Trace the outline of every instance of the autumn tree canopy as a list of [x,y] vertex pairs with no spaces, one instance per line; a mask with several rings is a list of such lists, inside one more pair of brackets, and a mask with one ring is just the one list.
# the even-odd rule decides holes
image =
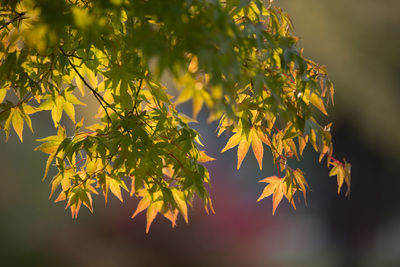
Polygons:
[[[237,147],[237,169],[251,148],[261,170],[264,153],[272,153],[279,175],[268,177],[259,182],[268,183],[258,200],[272,195],[274,213],[283,196],[295,207],[295,195],[300,195],[306,200],[307,183],[302,170],[290,167],[290,161],[301,160],[304,148],[310,144],[330,169],[330,176],[337,176],[338,193],[345,182],[350,193],[350,164],[334,159],[330,124],[324,125],[319,122],[322,116],[328,116],[326,106],[333,105],[334,89],[325,68],[304,57],[296,45],[298,38],[294,36],[289,16],[269,1],[255,0],[100,0],[4,0],[0,6],[0,127],[5,133],[6,141],[12,128],[22,142],[24,125],[33,132],[32,115],[39,112],[50,112],[55,129],[55,135],[37,139],[41,143],[36,149],[48,154],[44,176],[53,165],[59,171],[51,180],[51,196],[56,193],[55,201],[65,200],[75,218],[82,204],[93,211],[92,197],[101,191],[106,202],[110,192],[122,201],[121,190],[130,191],[130,196],[140,198],[138,206],[132,217],[147,209],[147,231],[159,212],[175,224],[179,213],[188,222],[188,207],[196,195],[203,200],[205,209],[213,211],[212,203],[205,184],[211,183],[208,172],[202,163],[212,160],[204,151],[201,136],[187,124],[193,121],[204,105],[210,112],[209,121],[218,121],[218,135],[227,131],[232,135],[221,152]],[[89,94],[98,101],[97,123],[83,128],[83,118],[75,119],[75,105],[85,105],[80,98],[85,94]],[[169,96],[159,78],[166,71],[171,74],[180,92],[178,97]],[[192,101],[193,113],[192,119],[177,111],[176,106],[187,101]],[[74,132],[67,133],[66,127],[60,123],[62,116],[67,116],[75,125]]]

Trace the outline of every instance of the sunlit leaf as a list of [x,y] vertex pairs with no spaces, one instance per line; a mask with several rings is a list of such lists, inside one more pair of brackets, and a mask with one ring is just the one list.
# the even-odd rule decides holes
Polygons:
[[284,190],[283,181],[285,180],[276,176],[271,176],[259,181],[260,182],[270,183],[265,187],[265,188],[263,192],[257,201],[259,201],[266,197],[270,196],[272,193],[273,207],[273,216],[275,212],[277,207],[282,199],[284,194]]
[[239,144],[239,143],[241,139],[242,138],[240,133],[236,133],[232,136],[231,136],[224,148],[221,150],[221,154],[222,153],[234,147]]
[[238,146],[237,153],[237,169],[239,169],[242,163],[242,162],[248,151],[250,144],[246,139],[242,139],[239,144]]
[[216,159],[209,156],[203,151],[199,151],[199,156],[198,161],[203,163],[206,162],[212,161]]
[[75,110],[73,104],[72,104],[69,102],[64,102],[63,105],[63,109],[64,109],[66,113],[72,121],[74,124],[75,122]]
[[324,115],[328,115],[327,110],[326,112],[325,106],[323,102],[322,98],[321,98],[314,93],[312,93],[310,97],[310,102],[321,111]]
[[175,201],[180,212],[184,218],[186,222],[187,223],[188,223],[188,219],[187,208],[186,200],[183,192],[180,191],[174,188],[172,190],[173,197]]
[[262,167],[263,151],[263,147],[262,142],[258,135],[256,131],[252,129],[250,132],[251,143],[253,152],[256,158],[259,165],[261,171]]
[[[196,118],[203,108],[207,108],[208,122],[219,122],[216,135],[231,135],[221,152],[237,147],[237,169],[241,167],[250,147],[261,170],[265,153],[270,153],[279,175],[261,180],[267,183],[258,201],[272,195],[274,214],[284,195],[295,209],[294,196],[302,193],[306,202],[306,190],[310,190],[302,170],[292,168],[293,161],[301,157],[308,142],[331,169],[330,176],[337,176],[338,190],[346,183],[348,196],[350,192],[351,164],[334,159],[330,124],[323,126],[318,111],[327,115],[328,104],[333,103],[334,90],[324,67],[304,57],[302,49],[297,48],[298,39],[293,33],[289,16],[274,5],[253,0],[235,1],[175,1],[171,9],[171,2],[154,0],[140,1],[112,1],[108,4],[99,1],[58,1],[53,5],[46,5],[40,1],[15,1],[11,4],[2,4],[0,23],[0,130],[4,130],[6,141],[12,127],[22,142],[24,122],[33,133],[34,114],[41,112],[57,129],[57,135],[45,136],[37,141],[42,142],[35,149],[47,154],[44,179],[50,171],[56,171],[51,182],[51,197],[56,191],[61,190],[55,201],[64,201],[75,219],[82,205],[93,211],[93,195],[101,191],[107,204],[109,192],[123,202],[121,187],[128,191],[124,181],[130,179],[130,197],[141,199],[132,217],[147,209],[146,233],[159,212],[175,226],[179,212],[188,223],[188,206],[193,206],[195,199],[201,199],[206,212],[214,212],[209,192],[210,176],[206,167],[202,163],[215,160],[204,152],[210,144],[209,137],[203,139],[195,128]],[[193,119],[183,114],[176,106],[190,100]],[[76,124],[77,105],[87,105],[87,109],[81,111],[82,119]],[[95,121],[89,126],[83,125],[83,119],[93,116]],[[77,99],[76,90],[84,97],[85,90],[89,91],[87,98]],[[63,121],[63,114],[70,118]],[[68,123],[68,135],[64,126]]]
[[147,208],[150,204],[150,198],[146,196],[142,198],[139,202],[137,207],[135,211],[131,217],[133,219],[138,214],[144,210],[147,209]]
[[123,202],[121,191],[121,188],[125,189],[127,192],[128,190],[125,184],[122,180],[115,179],[107,176],[107,177],[109,181],[109,187],[112,193],[122,202]]
[[7,91],[7,89],[5,88],[0,88],[0,103],[3,102],[4,99],[6,95]]
[[83,80],[78,77],[76,77],[75,80],[76,85],[80,92],[83,97],[85,93],[85,92]]
[[155,218],[156,218],[157,214],[161,209],[162,205],[162,203],[161,201],[157,201],[150,204],[147,209],[146,218],[147,222],[146,227],[146,233],[148,233],[151,225]]
[[15,109],[12,116],[12,123],[13,127],[19,138],[22,143],[23,139],[23,135],[22,137],[23,127],[23,123],[24,125],[22,114],[21,116],[21,112],[19,109]]

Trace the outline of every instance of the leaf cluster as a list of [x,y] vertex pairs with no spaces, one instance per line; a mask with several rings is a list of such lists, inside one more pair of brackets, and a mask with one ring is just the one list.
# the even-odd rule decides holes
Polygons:
[[[45,178],[53,162],[58,171],[51,181],[51,197],[57,189],[62,189],[55,201],[65,200],[75,218],[82,204],[93,210],[92,196],[101,192],[107,201],[110,192],[122,201],[121,189],[141,199],[132,217],[147,209],[147,231],[158,213],[162,214],[175,225],[178,213],[188,222],[187,207],[196,195],[203,200],[206,210],[214,211],[206,186],[210,181],[208,171],[201,163],[214,159],[201,150],[201,137],[190,125],[205,105],[210,111],[209,121],[219,121],[218,136],[225,132],[233,132],[222,152],[237,146],[237,169],[251,147],[261,170],[265,144],[278,168],[278,175],[260,181],[268,183],[259,199],[273,195],[273,213],[284,195],[295,208],[294,195],[300,191],[305,199],[308,186],[302,171],[289,167],[289,159],[300,160],[305,146],[309,143],[331,169],[330,175],[337,175],[339,193],[344,180],[350,193],[350,164],[340,162],[332,157],[333,149],[330,125],[319,124],[321,115],[328,115],[327,106],[333,103],[334,90],[325,68],[304,57],[296,45],[298,38],[293,35],[290,17],[280,9],[261,0],[227,1],[187,0],[160,1],[156,0],[140,1],[19,0],[7,1],[0,6],[0,126],[7,138],[12,127],[22,141],[24,123],[33,131],[31,117],[36,112],[49,111],[57,134],[37,140],[43,143],[36,149],[49,154],[45,170]],[[83,128],[83,119],[76,123],[75,105],[85,105],[78,96],[90,93],[98,101],[97,123]],[[175,100],[160,82],[161,74],[168,71],[181,91]],[[178,112],[175,105],[192,100],[193,120]],[[76,126],[72,136],[68,136],[65,128],[60,122],[65,113]]]

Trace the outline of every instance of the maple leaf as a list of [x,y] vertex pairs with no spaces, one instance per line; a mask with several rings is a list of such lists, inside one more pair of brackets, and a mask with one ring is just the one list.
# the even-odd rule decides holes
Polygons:
[[150,204],[150,197],[146,195],[140,200],[137,207],[135,211],[131,217],[132,219],[136,217],[136,215],[148,208],[148,207]]
[[306,195],[306,189],[307,187],[310,191],[310,188],[306,180],[305,179],[303,174],[301,170],[299,169],[297,169],[293,171],[290,171],[290,174],[291,178],[294,177],[294,181],[295,185],[297,185],[303,193],[304,200],[307,204]]
[[257,200],[257,202],[271,195],[272,193],[273,205],[273,210],[272,214],[274,215],[275,212],[277,207],[281,201],[284,195],[284,184],[283,186],[284,179],[276,176],[272,176],[266,178],[259,181],[260,182],[268,183],[268,185],[264,188],[263,192]]
[[263,146],[262,141],[258,134],[257,130],[254,128],[252,128],[250,132],[250,138],[253,152],[256,158],[259,165],[260,170],[262,169],[262,165],[263,153]]
[[[188,223],[188,210],[196,195],[204,201],[204,210],[214,212],[207,186],[210,182],[209,172],[201,163],[215,160],[198,148],[203,145],[199,133],[190,126],[204,107],[209,111],[208,122],[219,121],[217,136],[225,131],[232,133],[222,152],[237,146],[237,170],[241,167],[250,147],[261,171],[266,144],[281,175],[266,178],[261,181],[268,183],[258,201],[272,195],[273,215],[284,196],[295,207],[293,194],[302,192],[305,200],[308,186],[301,170],[292,170],[287,159],[295,157],[298,161],[309,141],[319,156],[319,161],[325,158],[332,167],[331,175],[337,175],[338,193],[346,182],[348,195],[350,191],[350,164],[332,159],[333,147],[329,124],[323,127],[314,115],[314,110],[326,115],[329,102],[333,102],[334,90],[324,68],[302,56],[302,50],[295,49],[297,38],[291,34],[290,18],[277,7],[262,5],[261,0],[231,1],[214,1],[215,5],[205,5],[200,1],[195,1],[190,5],[181,4],[178,12],[170,7],[168,1],[147,0],[145,5],[135,8],[135,4],[114,5],[112,9],[104,9],[101,1],[91,1],[91,5],[82,5],[76,1],[63,1],[63,10],[72,17],[55,16],[56,21],[48,21],[44,32],[41,23],[29,23],[23,14],[35,12],[25,5],[24,12],[18,15],[12,5],[1,5],[7,18],[4,33],[0,38],[0,59],[0,130],[4,130],[7,138],[12,127],[22,142],[25,123],[33,133],[30,115],[40,111],[48,111],[58,134],[37,140],[43,143],[35,149],[48,154],[44,178],[53,162],[58,171],[51,181],[51,196],[61,187],[61,192],[55,201],[65,200],[75,219],[81,206],[86,206],[93,212],[92,194],[98,194],[94,187],[101,189],[106,201],[111,193],[122,202],[122,189],[128,190],[123,179],[131,177],[130,196],[141,198],[133,217],[147,209],[146,233],[159,212],[175,226],[178,214]],[[98,105],[97,124],[85,127],[91,132],[81,131],[83,120],[76,122],[76,105],[86,105],[75,96],[78,89],[82,97],[88,91]],[[175,102],[161,81],[162,73],[170,73],[180,93]],[[176,110],[176,105],[191,100],[193,119]],[[73,123],[74,133],[67,137],[63,117]],[[45,32],[58,32],[62,39],[47,40]],[[182,26],[197,30],[190,34],[182,33]],[[95,12],[102,23],[91,23]],[[136,31],[139,42],[132,42],[131,35]],[[151,24],[135,24],[128,21],[144,21]],[[281,45],[282,39],[291,41],[290,45]],[[164,12],[154,12],[152,6],[156,6]],[[173,17],[177,23],[163,23]],[[45,13],[37,15],[38,19],[47,18]],[[91,38],[101,32],[101,38]],[[25,40],[23,45],[17,45],[19,40]],[[64,23],[52,23],[65,19]]]
[[150,204],[147,209],[146,218],[147,222],[146,227],[146,233],[148,233],[151,225],[160,210],[161,210],[163,202],[161,201],[157,201],[150,203]]
[[336,161],[331,162],[330,164],[334,166],[331,170],[329,174],[329,176],[337,176],[338,191],[338,195],[340,192],[344,182],[345,182],[347,187],[346,196],[350,195],[351,175],[351,164],[345,161],[344,159],[344,164],[340,162]]
[[237,169],[239,169],[243,161],[243,160],[247,153],[250,146],[250,144],[244,137],[240,142],[238,146],[237,153]]
[[199,151],[199,155],[198,162],[202,162],[203,163],[215,160],[216,159],[209,156],[203,151]]
[[263,149],[263,143],[269,144],[268,136],[267,138],[260,130],[258,130],[254,127],[250,129],[248,137],[243,132],[237,132],[232,136],[230,138],[225,146],[221,151],[222,153],[238,145],[237,154],[237,169],[239,169],[251,145],[255,157],[256,157],[260,170],[262,169]]
[[227,143],[223,149],[221,150],[221,154],[222,153],[234,147],[238,144],[239,144],[239,143],[241,139],[241,133],[235,133],[234,135],[230,137]]

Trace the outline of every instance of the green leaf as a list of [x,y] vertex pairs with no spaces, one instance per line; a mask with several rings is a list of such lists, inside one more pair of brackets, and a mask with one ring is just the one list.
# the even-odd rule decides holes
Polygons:
[[161,86],[162,85],[156,83],[152,81],[150,81],[148,82],[149,88],[151,92],[155,97],[158,101],[163,101],[167,103],[170,103],[169,99],[165,91],[165,88]]

